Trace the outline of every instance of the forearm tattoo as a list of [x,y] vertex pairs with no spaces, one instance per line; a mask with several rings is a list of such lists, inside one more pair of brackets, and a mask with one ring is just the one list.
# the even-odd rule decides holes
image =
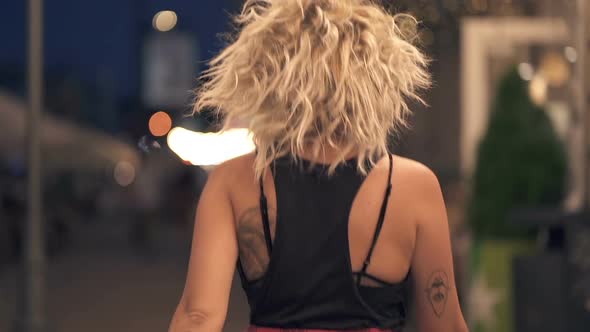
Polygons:
[[442,270],[437,270],[431,274],[428,280],[428,287],[425,291],[426,295],[435,315],[440,318],[444,313],[446,308],[450,286],[448,275]]
[[[237,234],[239,245],[239,253],[243,268],[248,279],[253,280],[257,279],[263,276],[266,271],[269,261],[269,256],[262,227],[262,220],[259,207],[253,207],[244,211],[238,220],[237,230]],[[269,206],[269,216],[272,235],[274,228],[274,211]]]

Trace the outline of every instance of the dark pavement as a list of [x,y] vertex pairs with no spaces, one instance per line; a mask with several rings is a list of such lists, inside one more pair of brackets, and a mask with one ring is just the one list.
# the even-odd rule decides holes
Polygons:
[[[161,225],[156,230],[157,237],[149,254],[133,249],[126,237],[128,224],[112,222],[81,225],[74,232],[75,238],[65,251],[50,260],[47,273],[48,292],[47,296],[49,325],[48,332],[159,332],[166,331],[183,287],[188,256],[188,243],[190,232]],[[20,272],[17,265],[0,266],[0,331],[13,332],[17,314]],[[236,275],[234,283],[227,322],[224,331],[232,332],[243,331],[247,324],[248,314],[247,303]]]

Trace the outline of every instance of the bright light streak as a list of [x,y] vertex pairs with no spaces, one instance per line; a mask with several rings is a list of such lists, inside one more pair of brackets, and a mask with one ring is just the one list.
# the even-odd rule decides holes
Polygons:
[[255,146],[250,132],[246,129],[233,129],[220,133],[203,133],[195,132],[179,127],[171,129],[167,137],[168,146],[174,152],[183,160],[190,162],[192,165],[207,166],[217,165],[234,158],[251,152],[255,150]]

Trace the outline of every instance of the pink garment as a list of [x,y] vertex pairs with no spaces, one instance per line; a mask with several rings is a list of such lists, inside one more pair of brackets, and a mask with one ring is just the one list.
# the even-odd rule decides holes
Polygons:
[[376,328],[370,328],[350,330],[334,330],[312,329],[290,329],[276,328],[260,327],[251,325],[245,332],[395,332],[394,330],[388,329],[384,330]]

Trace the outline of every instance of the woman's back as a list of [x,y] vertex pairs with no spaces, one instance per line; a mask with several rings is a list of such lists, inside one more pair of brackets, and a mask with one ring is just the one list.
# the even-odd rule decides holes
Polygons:
[[[419,177],[428,176],[429,171],[422,165],[401,157],[381,159],[366,176],[359,174],[352,160],[336,169],[335,173],[328,177],[325,164],[312,164],[303,158],[297,164],[286,157],[274,162],[264,178],[263,187],[267,205],[271,249],[265,240],[264,217],[265,211],[261,204],[260,183],[255,180],[252,168],[254,155],[237,158],[229,164],[227,172],[235,175],[231,181],[230,194],[238,238],[242,281],[252,307],[252,320],[254,324],[269,326],[344,329],[378,326],[384,328],[398,328],[405,325],[410,268],[416,240],[416,221],[420,200],[416,198]],[[367,261],[366,276],[359,278],[356,273],[361,272]],[[383,212],[382,227],[377,228]],[[372,243],[375,248],[368,258]],[[391,183],[390,196],[386,193]],[[268,256],[272,250],[272,261]]]
[[[371,261],[370,271],[381,279],[391,283],[401,282],[408,272],[414,246],[416,226],[411,218],[412,212],[403,210],[412,206],[402,190],[408,181],[400,178],[407,167],[415,163],[400,157],[394,157],[392,177],[392,190],[388,203],[382,230]],[[240,251],[250,263],[245,268],[248,279],[258,279],[263,275],[269,260],[262,225],[262,218],[260,214],[260,193],[259,184],[254,178],[252,168],[253,154],[235,159],[229,167],[235,170],[235,184],[231,189],[232,207],[236,218]],[[360,186],[351,206],[341,206],[343,210],[350,209],[350,217],[348,221],[351,263],[353,271],[359,271],[369,250],[379,217],[380,210],[387,184],[389,168],[388,157],[379,161]],[[267,199],[272,238],[276,235],[277,202],[276,183],[271,170],[264,178],[264,187]],[[344,204],[330,197],[324,197],[318,192],[310,192],[307,199],[322,198],[333,204]],[[312,181],[316,181],[316,173],[309,173],[295,166],[295,173],[306,173]],[[326,182],[339,181],[337,173],[335,179],[322,179]],[[258,239],[249,237],[255,228]],[[286,192],[292,188],[283,188]],[[307,163],[303,161],[303,167]],[[316,169],[322,165],[316,165]]]

